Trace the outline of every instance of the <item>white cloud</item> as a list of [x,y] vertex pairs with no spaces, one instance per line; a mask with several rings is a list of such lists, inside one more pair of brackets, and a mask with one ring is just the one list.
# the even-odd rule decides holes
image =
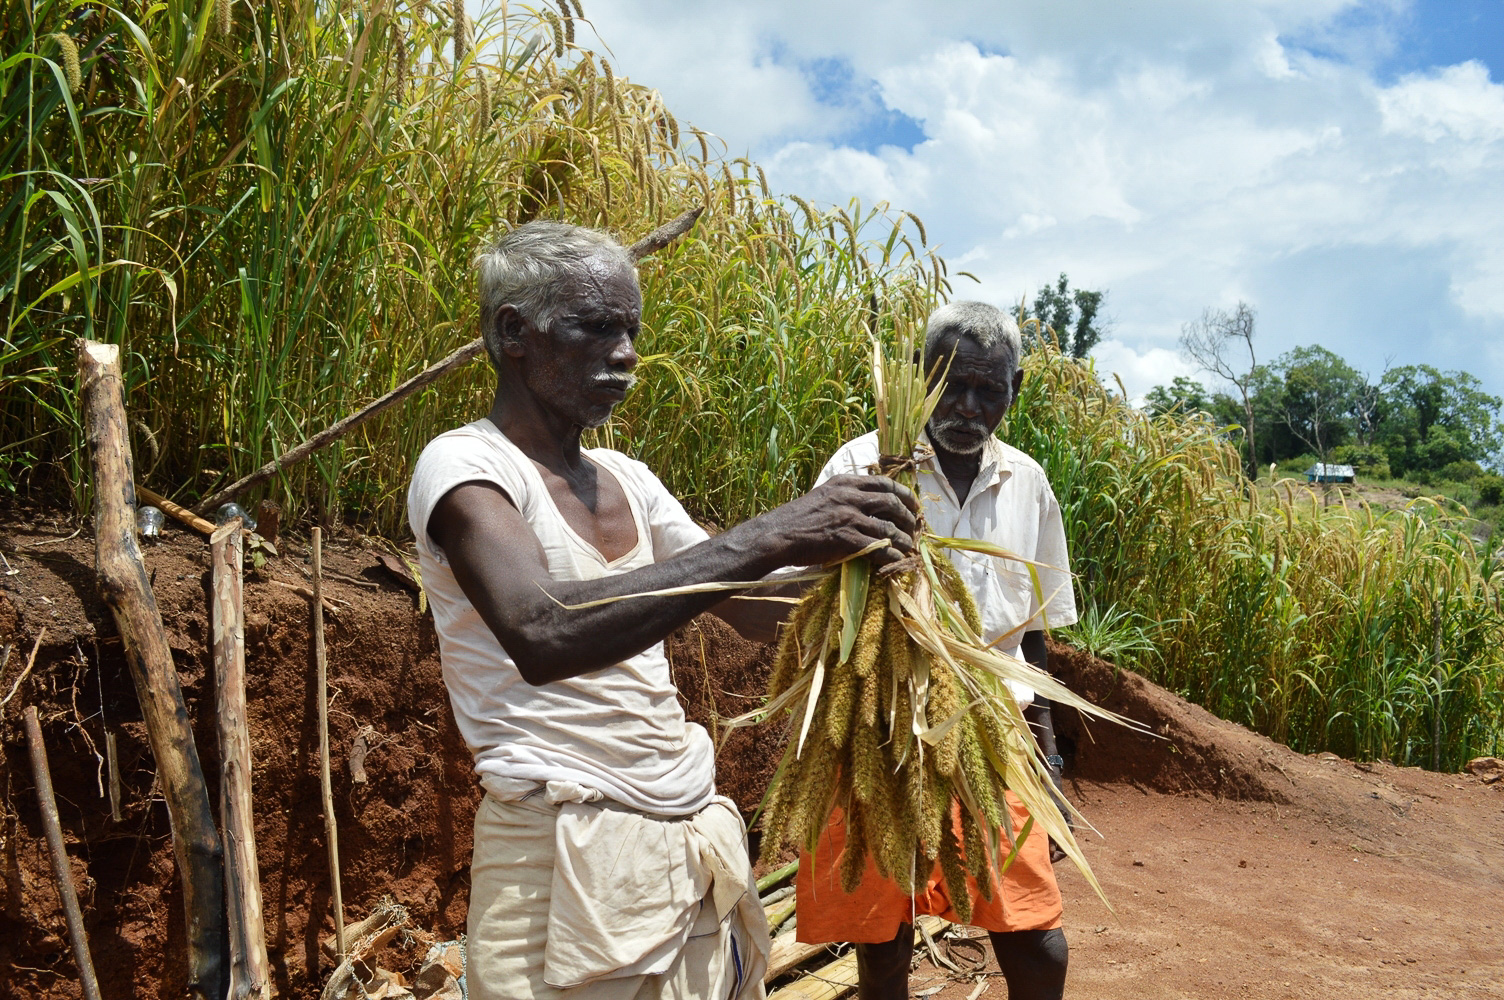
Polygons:
[[[1096,352],[1101,370],[1120,370],[1133,395],[1185,371],[1174,355],[1180,325],[1206,307],[1248,300],[1260,310],[1263,360],[1297,344],[1323,343],[1376,373],[1387,359],[1470,369],[1504,395],[1504,348],[1479,350],[1478,343],[1504,337],[1504,90],[1479,62],[1439,68],[1384,84],[1370,67],[1406,40],[1383,18],[1338,18],[1354,7],[1394,9],[1404,0],[1266,0],[1233,4],[1178,0],[1139,3],[913,2],[731,4],[726,0],[687,5],[658,0],[590,0],[588,7],[621,70],[660,89],[679,116],[725,137],[733,154],[748,150],[765,164],[774,187],[839,204],[882,200],[916,211],[951,262],[982,279],[964,294],[1012,304],[1064,270],[1078,287],[1107,288],[1113,334]],[[839,60],[889,108],[921,122],[926,139],[911,150],[840,145],[865,111],[849,103],[822,101],[810,60]]]
[[1431,143],[1452,136],[1467,142],[1494,142],[1504,137],[1504,85],[1492,83],[1486,67],[1476,60],[1445,68],[1438,73],[1410,75],[1394,86],[1379,93],[1379,105],[1386,130],[1420,136]]
[[1142,404],[1145,394],[1156,385],[1168,385],[1176,376],[1187,376],[1207,384],[1211,390],[1220,390],[1222,386],[1213,384],[1175,351],[1160,347],[1153,347],[1140,351],[1117,339],[1106,339],[1099,343],[1093,353],[1097,371],[1109,386],[1115,386],[1114,375],[1121,382],[1131,404],[1137,406]]

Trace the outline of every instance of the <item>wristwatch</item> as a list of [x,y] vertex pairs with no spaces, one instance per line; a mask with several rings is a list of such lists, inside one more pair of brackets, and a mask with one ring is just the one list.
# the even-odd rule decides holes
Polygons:
[[1053,754],[1044,758],[1047,765],[1051,768],[1058,771],[1063,771],[1063,767],[1064,761],[1062,756],[1057,754]]

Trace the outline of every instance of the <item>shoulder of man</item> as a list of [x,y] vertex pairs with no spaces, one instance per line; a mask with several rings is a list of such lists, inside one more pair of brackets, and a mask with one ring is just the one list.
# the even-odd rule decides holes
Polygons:
[[653,470],[645,463],[617,450],[603,447],[590,449],[585,453],[599,464],[617,476],[624,488],[632,488],[638,497],[652,505],[664,497],[676,500]]
[[638,480],[648,480],[662,484],[655,472],[645,463],[618,450],[604,447],[587,448],[585,454],[601,465],[615,472],[619,471]]
[[1050,488],[1049,480],[1045,471],[1041,465],[1026,453],[1011,445],[999,440],[998,443],[1001,449],[1003,459],[1016,475],[1021,475],[1032,480],[1036,480],[1046,489]]
[[879,455],[876,430],[844,443],[833,455],[820,472],[815,485],[818,485],[835,476],[849,474],[869,474],[871,466],[877,462]]
[[456,486],[468,481],[493,482],[501,488],[526,516],[526,481],[516,457],[521,455],[489,421],[481,420],[439,434],[428,442],[415,463],[407,494],[409,522],[415,536],[425,539],[428,517],[441,498]]
[[471,447],[477,439],[483,440],[493,436],[500,436],[500,432],[484,421],[475,421],[443,432],[430,439],[420,453],[417,463],[421,464],[425,462],[431,464],[453,450]]

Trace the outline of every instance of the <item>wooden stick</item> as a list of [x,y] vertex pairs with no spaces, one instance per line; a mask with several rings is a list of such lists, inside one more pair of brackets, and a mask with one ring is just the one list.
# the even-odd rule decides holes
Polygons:
[[29,745],[31,762],[43,823],[68,929],[70,941],[79,972],[85,1000],[102,1000],[90,953],[82,915],[64,842],[44,743],[35,707],[29,705],[24,712],[24,723]]
[[145,487],[139,485],[135,487],[138,498],[151,505],[159,507],[164,513],[185,525],[207,536],[212,535],[216,529],[213,523],[163,496]]
[[634,260],[639,260],[666,247],[687,232],[695,223],[704,211],[703,206],[689,210],[640,239],[628,249]]
[[247,718],[245,679],[242,520],[236,517],[214,532],[210,539],[212,576],[212,652],[214,661],[220,743],[220,815],[225,847],[225,876],[230,944],[229,1000],[270,1000],[270,978],[255,841],[252,793],[252,769]]
[[[25,667],[12,685],[9,692],[0,703],[1,709],[12,700],[26,678],[30,673],[33,667],[41,644],[48,630],[44,625],[39,631]],[[9,658],[9,647],[6,656],[7,662]]]
[[[765,983],[772,981],[825,950],[829,944],[814,944],[798,942],[791,933],[774,941],[764,979]],[[915,929],[926,929],[932,936],[949,926],[949,921],[933,916],[921,915]],[[823,969],[815,975],[824,975]],[[772,996],[782,996],[781,991]]]
[[[399,385],[361,409],[345,417],[249,474],[213,494],[195,506],[192,512],[203,515],[273,477],[285,469],[305,459],[314,452],[339,439],[355,427],[441,377],[448,372],[469,362],[485,351],[483,339],[477,338],[433,365]],[[703,207],[688,211],[634,243],[628,250],[635,261],[662,249],[687,232],[704,211]]]
[[331,878],[331,887],[336,936],[339,947],[338,958],[342,963],[346,956],[337,826],[333,803],[328,724],[327,677],[327,662],[324,633],[322,583],[322,529],[314,526],[311,539],[313,578],[313,627],[317,676],[318,721],[321,767],[321,786]]
[[189,992],[205,1000],[223,1000],[226,988],[224,887],[222,850],[177,673],[135,535],[135,497],[117,346],[80,339],[77,343],[81,408],[89,447],[95,497],[96,564],[102,597],[112,612],[136,688],[169,815],[176,858],[183,885]]
[[483,339],[477,338],[362,408],[302,442],[280,456],[200,502],[194,509],[195,513],[202,515],[235,498],[249,489],[272,478],[283,470],[303,460],[313,453],[344,436],[348,431],[434,381],[451,370],[469,362],[485,351]]
[[120,808],[121,794],[121,787],[118,763],[117,735],[114,731],[109,730],[105,732],[109,788],[109,797],[112,822],[120,824],[123,820]]

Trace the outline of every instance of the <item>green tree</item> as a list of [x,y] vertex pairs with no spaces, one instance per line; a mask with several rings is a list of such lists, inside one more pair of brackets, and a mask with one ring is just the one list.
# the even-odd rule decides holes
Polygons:
[[1202,384],[1186,376],[1176,376],[1169,386],[1157,385],[1146,393],[1143,408],[1152,415],[1158,416],[1171,412],[1186,414],[1197,412],[1212,413],[1211,399]]
[[1326,348],[1315,345],[1296,348],[1279,357],[1271,367],[1282,377],[1283,391],[1280,406],[1280,419],[1291,435],[1325,463],[1333,447],[1342,444],[1353,431],[1353,412],[1368,381],[1340,357]]
[[1046,328],[1054,334],[1063,353],[1075,358],[1085,358],[1103,336],[1104,330],[1097,320],[1106,292],[1070,288],[1067,274],[1061,273],[1055,285],[1044,285],[1026,312],[1026,320],[1037,321],[1025,325],[1024,333],[1029,346],[1043,335]]
[[1406,475],[1431,472],[1458,461],[1484,462],[1504,446],[1504,426],[1499,418],[1504,401],[1483,391],[1479,379],[1463,371],[1441,371],[1429,365],[1412,365],[1389,370],[1382,381],[1382,403],[1378,416],[1376,438],[1386,449],[1396,473]]

